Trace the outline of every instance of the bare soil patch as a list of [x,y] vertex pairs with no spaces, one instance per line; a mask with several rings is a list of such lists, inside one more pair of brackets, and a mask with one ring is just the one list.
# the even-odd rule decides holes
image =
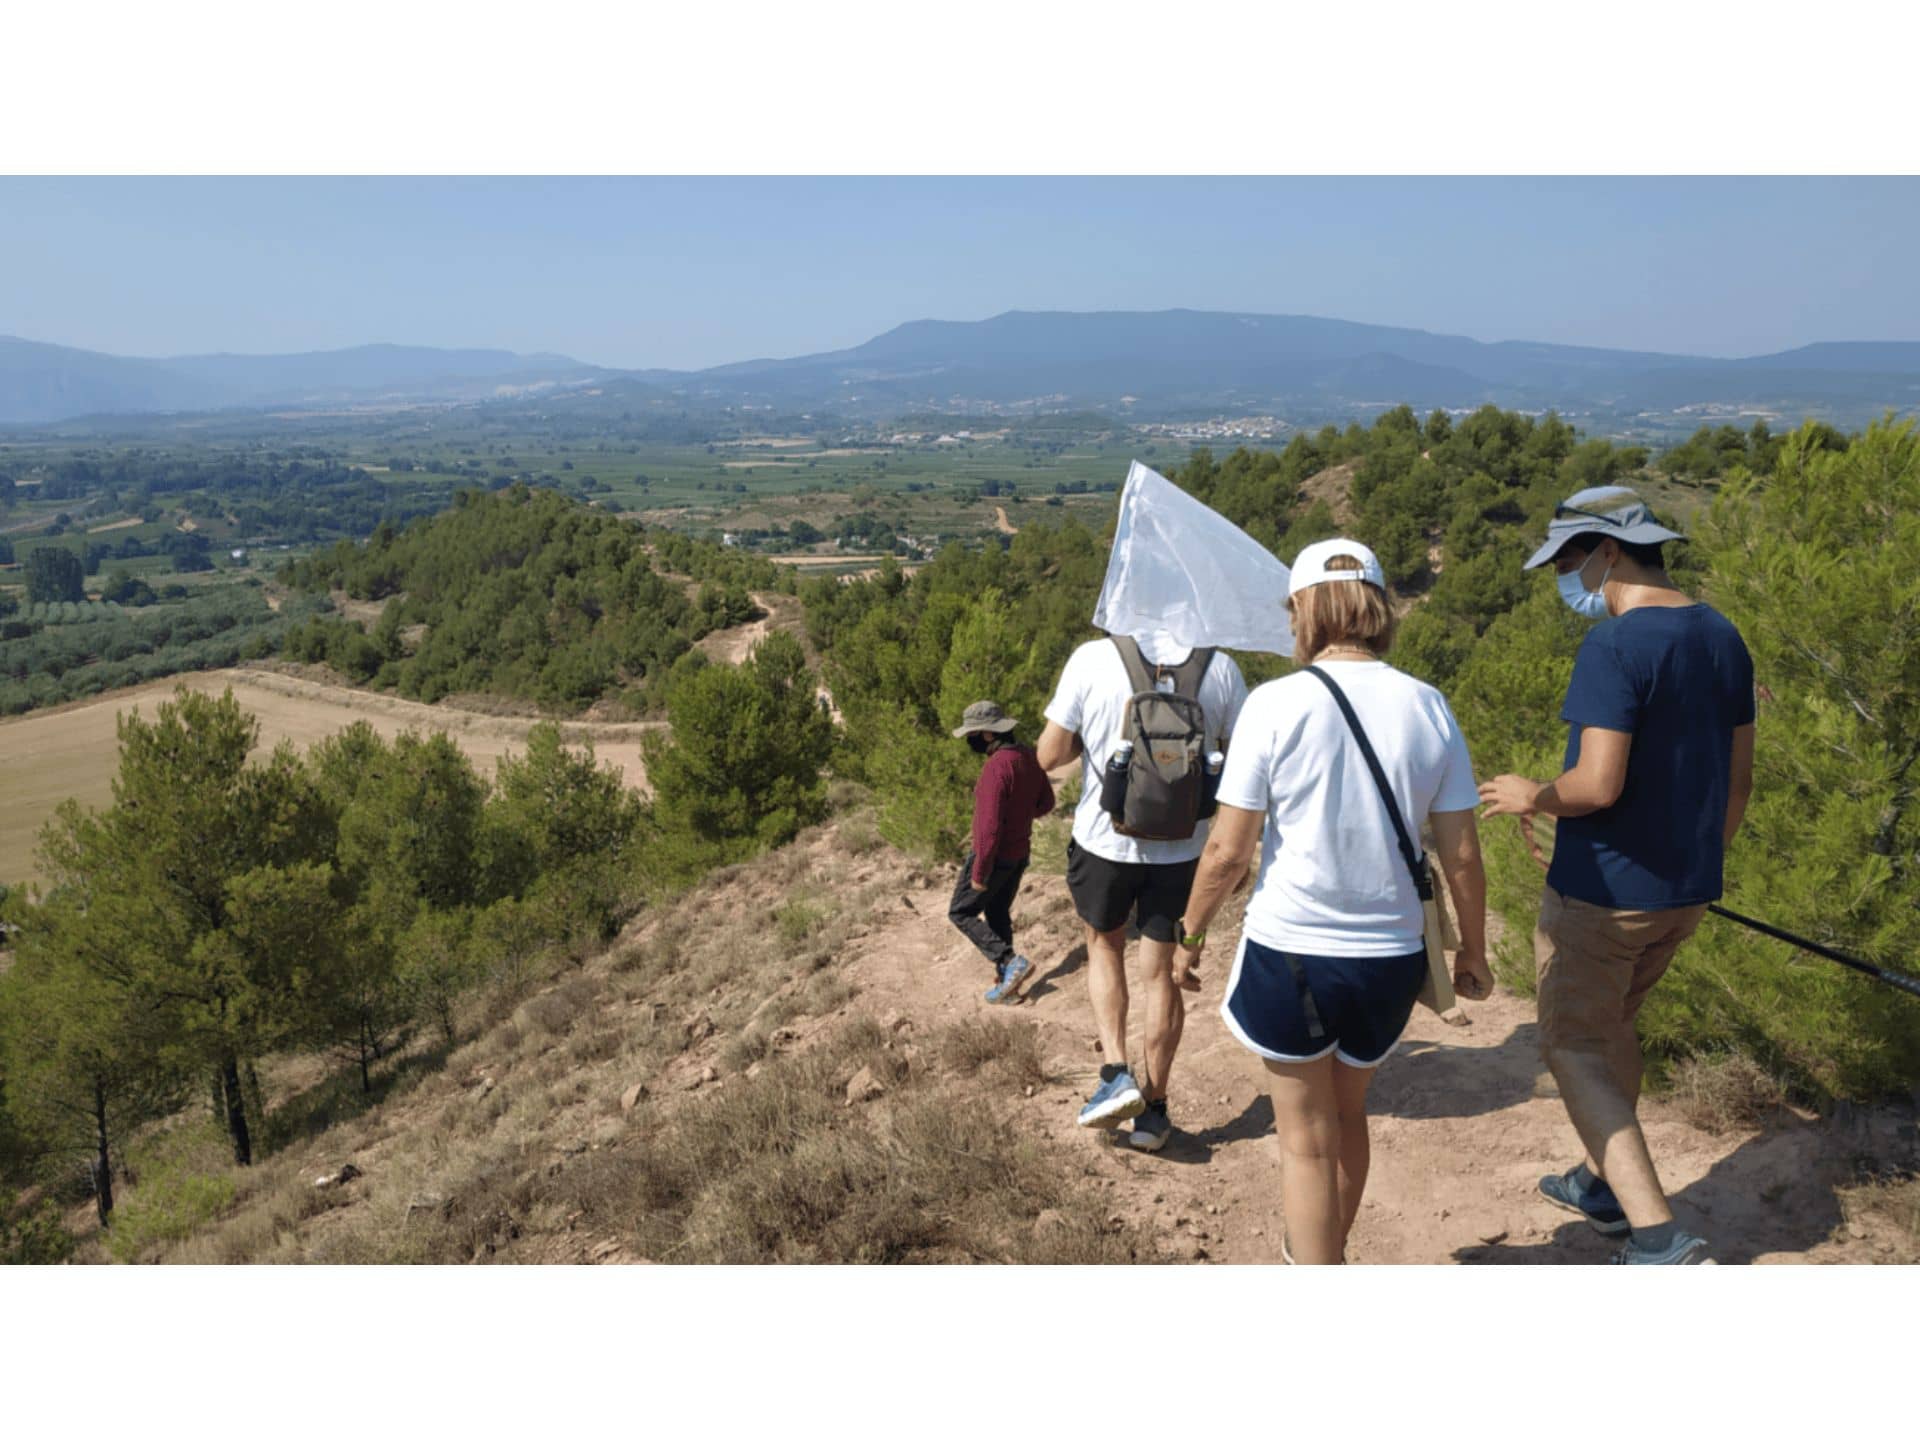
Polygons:
[[343,590],[335,589],[329,592],[329,597],[336,612],[345,618],[358,622],[370,629],[380,620],[387,605],[395,600],[403,599],[404,595],[397,595],[377,601],[356,600]]
[[87,534],[98,534],[136,527],[142,523],[141,517],[134,516],[120,520],[90,527]]
[[1355,459],[1322,470],[1302,483],[1302,492],[1310,505],[1314,500],[1324,500],[1332,512],[1337,524],[1344,528],[1352,524],[1354,517],[1351,494],[1353,480],[1362,461]]

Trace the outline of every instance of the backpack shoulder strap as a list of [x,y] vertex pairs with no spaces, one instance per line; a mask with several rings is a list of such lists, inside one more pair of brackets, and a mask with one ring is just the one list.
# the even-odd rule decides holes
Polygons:
[[1215,651],[1214,647],[1197,647],[1178,667],[1149,666],[1137,641],[1131,636],[1117,635],[1111,637],[1125,664],[1135,693],[1158,691],[1157,677],[1162,674],[1170,675],[1175,683],[1173,693],[1196,700]]
[[1137,642],[1132,636],[1116,635],[1110,638],[1118,650],[1125,666],[1134,693],[1150,692],[1156,688],[1153,676],[1147,668],[1144,657]]
[[1175,693],[1190,699],[1198,700],[1201,687],[1215,652],[1214,647],[1198,647],[1192,651],[1186,661],[1171,671],[1175,682]]
[[1332,694],[1358,745],[1387,810],[1395,832],[1397,844],[1420,898],[1423,902],[1434,898],[1430,871],[1416,851],[1382,766],[1357,716],[1344,692],[1322,668],[1310,665],[1305,670],[1322,682]]

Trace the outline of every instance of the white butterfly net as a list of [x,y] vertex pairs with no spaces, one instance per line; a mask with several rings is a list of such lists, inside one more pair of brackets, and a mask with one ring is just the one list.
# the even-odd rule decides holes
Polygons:
[[1139,637],[1149,654],[1207,646],[1293,655],[1293,639],[1285,606],[1290,578],[1289,568],[1237,526],[1148,467],[1134,461],[1122,492],[1119,518],[1103,588],[1092,622],[1109,633]]

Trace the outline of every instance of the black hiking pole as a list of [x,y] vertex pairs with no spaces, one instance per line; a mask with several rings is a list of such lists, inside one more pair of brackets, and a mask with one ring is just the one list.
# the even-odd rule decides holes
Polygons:
[[1920,978],[1882,968],[1757,920],[1729,910],[1718,904],[1710,904],[1706,907],[1710,912],[1766,935],[1836,962],[1920,998]]

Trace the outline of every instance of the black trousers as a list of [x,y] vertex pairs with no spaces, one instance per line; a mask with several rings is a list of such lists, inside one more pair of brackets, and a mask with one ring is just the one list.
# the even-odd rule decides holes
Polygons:
[[975,889],[972,884],[974,854],[970,850],[963,864],[949,910],[949,919],[995,966],[997,971],[1013,958],[1011,909],[1028,862],[1024,860],[998,863],[993,866],[985,889]]

